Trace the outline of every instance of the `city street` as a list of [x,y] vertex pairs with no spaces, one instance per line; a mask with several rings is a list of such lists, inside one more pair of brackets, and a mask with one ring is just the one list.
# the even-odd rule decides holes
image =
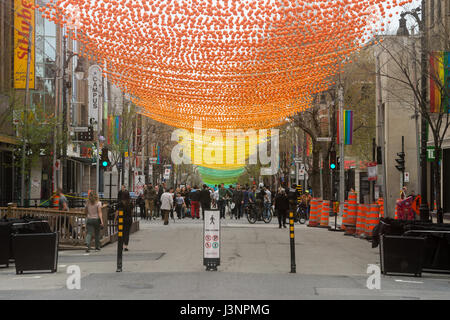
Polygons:
[[[372,249],[370,242],[323,229],[295,224],[296,262],[297,274],[290,274],[289,229],[279,229],[277,223],[249,225],[246,220],[227,220],[222,222],[221,239],[221,264],[216,272],[207,272],[202,264],[202,222],[198,220],[185,219],[165,226],[159,221],[141,221],[140,230],[131,236],[130,251],[123,253],[123,273],[116,273],[116,244],[106,246],[99,252],[86,253],[81,250],[63,251],[59,253],[58,272],[54,274],[38,273],[16,275],[12,266],[8,269],[0,269],[0,299],[185,299],[189,300],[216,299],[274,299],[278,300],[303,299],[450,299],[450,276],[424,273],[422,277],[393,276],[381,276],[381,289],[368,290],[366,286],[368,264],[379,264],[378,248]],[[81,270],[81,290],[69,290],[66,286],[66,268],[71,265],[78,265]]]
[[[450,300],[450,1],[412,0],[101,0],[0,0],[0,300],[42,299],[87,300],[198,300],[311,300],[332,299],[385,300]],[[290,215],[297,223],[279,228],[277,218]],[[152,214],[162,215],[155,220],[142,220]],[[372,248],[372,238],[381,243]],[[232,220],[230,215],[246,217]]]

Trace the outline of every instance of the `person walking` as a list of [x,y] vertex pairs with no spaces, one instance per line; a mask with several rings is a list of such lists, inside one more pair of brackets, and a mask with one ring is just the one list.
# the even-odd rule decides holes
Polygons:
[[121,190],[119,190],[117,200],[119,203],[122,199],[124,194],[127,193],[128,193],[128,192],[125,185],[122,185],[121,188]]
[[172,190],[166,190],[161,196],[160,200],[161,204],[161,213],[164,221],[164,225],[168,225],[169,223],[169,214],[170,212],[173,208],[173,196],[171,192],[170,191]]
[[69,206],[68,201],[63,192],[61,188],[58,188],[57,193],[59,196],[59,210],[62,211],[69,211]]
[[123,211],[123,244],[124,251],[129,251],[128,248],[130,232],[132,223],[132,219],[133,205],[130,198],[130,195],[128,191],[124,192],[123,192],[121,201],[119,202],[116,214],[116,219],[118,218],[119,212],[119,211]]
[[243,193],[241,189],[240,184],[237,184],[232,197],[232,202],[234,203],[233,214],[235,217],[235,219],[240,219],[242,215],[242,207],[243,197]]
[[204,220],[204,216],[205,210],[206,210],[210,209],[211,205],[211,194],[206,184],[205,185],[204,183],[203,188],[200,192],[200,202],[202,210],[202,220]]
[[284,228],[286,228],[286,224],[287,212],[289,209],[289,200],[286,194],[285,190],[286,189],[280,188],[275,199],[275,211],[276,209],[279,224],[279,228],[282,228],[282,224]]
[[264,204],[264,216],[269,219],[271,206],[272,205],[271,201],[272,201],[271,197],[271,193],[267,187],[268,186],[264,186],[263,188],[264,194],[264,200],[263,198]]
[[104,226],[102,214],[102,205],[100,201],[96,192],[92,191],[89,194],[88,199],[84,211],[86,215],[86,227],[87,231],[86,240],[86,245],[87,247],[86,252],[90,252],[91,246],[90,247],[92,236],[94,233],[95,243],[95,250],[98,251],[100,250],[100,229]]
[[155,205],[155,200],[157,195],[156,192],[151,183],[150,182],[149,186],[144,189],[145,212],[145,216],[147,220],[151,220],[152,219]]
[[192,219],[198,218],[197,219],[201,218],[200,217],[199,215],[200,201],[199,203],[200,197],[200,193],[197,186],[194,186],[194,187],[190,193],[191,207],[191,213]]
[[162,185],[161,185],[157,188],[159,189],[154,191],[157,192],[157,196],[155,200],[156,202],[157,214],[158,218],[160,215],[163,219],[163,216],[161,212],[161,197],[165,190],[164,189]]
[[182,197],[180,193],[177,193],[177,195],[175,201],[176,207],[175,205],[175,210],[177,214],[177,218],[180,219],[181,219],[182,215],[182,211],[184,206],[185,206],[184,198]]
[[218,193],[219,196],[218,201],[218,208],[220,212],[220,219],[225,219],[225,210],[226,202],[227,198],[232,196],[232,192],[224,187],[224,183],[221,183],[220,186]]

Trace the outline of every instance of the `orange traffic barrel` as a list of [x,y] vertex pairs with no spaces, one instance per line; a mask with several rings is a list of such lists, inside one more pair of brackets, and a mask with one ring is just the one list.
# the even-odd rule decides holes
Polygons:
[[314,227],[318,226],[320,217],[321,217],[321,209],[322,207],[321,200],[317,198],[313,198],[311,199],[310,208],[310,213],[309,222],[308,226],[313,227]]
[[58,195],[54,195],[53,198],[52,203],[52,207],[59,207],[59,200],[60,196]]
[[329,224],[329,217],[332,203],[328,200],[323,200],[322,205],[321,217],[320,222],[320,227],[324,227],[328,228]]
[[341,230],[345,230],[345,224],[347,223],[348,209],[348,202],[346,201],[345,200],[343,210],[343,214],[341,226],[340,225]]
[[377,203],[379,207],[379,213],[380,217],[384,217],[384,202],[383,198],[378,198]]
[[347,216],[344,223],[345,231],[345,235],[354,235],[356,232],[356,223],[358,207],[357,204],[357,195],[354,191],[349,193],[349,198],[347,206]]
[[356,236],[360,237],[364,237],[365,227],[366,215],[367,209],[367,205],[363,204],[360,204],[358,207],[356,225]]
[[369,205],[369,211],[367,212],[366,221],[366,228],[365,233],[368,238],[371,238],[373,230],[379,223],[380,218],[379,211],[380,210],[378,205],[376,204],[373,204]]

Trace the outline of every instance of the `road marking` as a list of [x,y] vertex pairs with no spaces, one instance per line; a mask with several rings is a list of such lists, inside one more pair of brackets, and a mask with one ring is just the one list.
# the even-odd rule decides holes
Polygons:
[[33,276],[29,277],[23,276],[25,277],[21,277],[13,278],[13,280],[24,279],[39,279],[42,277],[40,276]]
[[394,281],[398,282],[407,283],[422,284],[424,283],[419,281],[415,281],[403,280],[397,279]]

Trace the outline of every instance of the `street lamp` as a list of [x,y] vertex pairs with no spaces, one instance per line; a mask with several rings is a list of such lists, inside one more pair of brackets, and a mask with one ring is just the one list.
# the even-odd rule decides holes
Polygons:
[[[401,16],[403,18],[407,15],[412,15],[418,24],[421,35],[421,89],[422,103],[425,103],[427,96],[427,79],[425,71],[427,67],[426,55],[427,45],[426,31],[425,14],[425,0],[422,0],[421,7],[402,13]],[[429,221],[429,212],[427,194],[427,122],[424,116],[422,114],[421,121],[421,141],[420,164],[421,172],[420,176],[421,186],[421,192],[420,219],[423,221]],[[422,13],[422,18],[418,17],[420,12]]]
[[70,60],[77,55],[78,59],[77,65],[74,72],[76,79],[81,80],[84,78],[84,70],[83,65],[84,59],[76,53],[68,50],[68,55],[66,59],[66,41],[64,37],[64,63],[62,72],[63,72],[62,78],[63,84],[62,88],[63,90],[63,123],[62,127],[63,141],[63,172],[62,170],[63,178],[63,189],[67,190],[67,135],[67,89],[70,88],[70,82],[66,78],[66,70],[68,69]]

